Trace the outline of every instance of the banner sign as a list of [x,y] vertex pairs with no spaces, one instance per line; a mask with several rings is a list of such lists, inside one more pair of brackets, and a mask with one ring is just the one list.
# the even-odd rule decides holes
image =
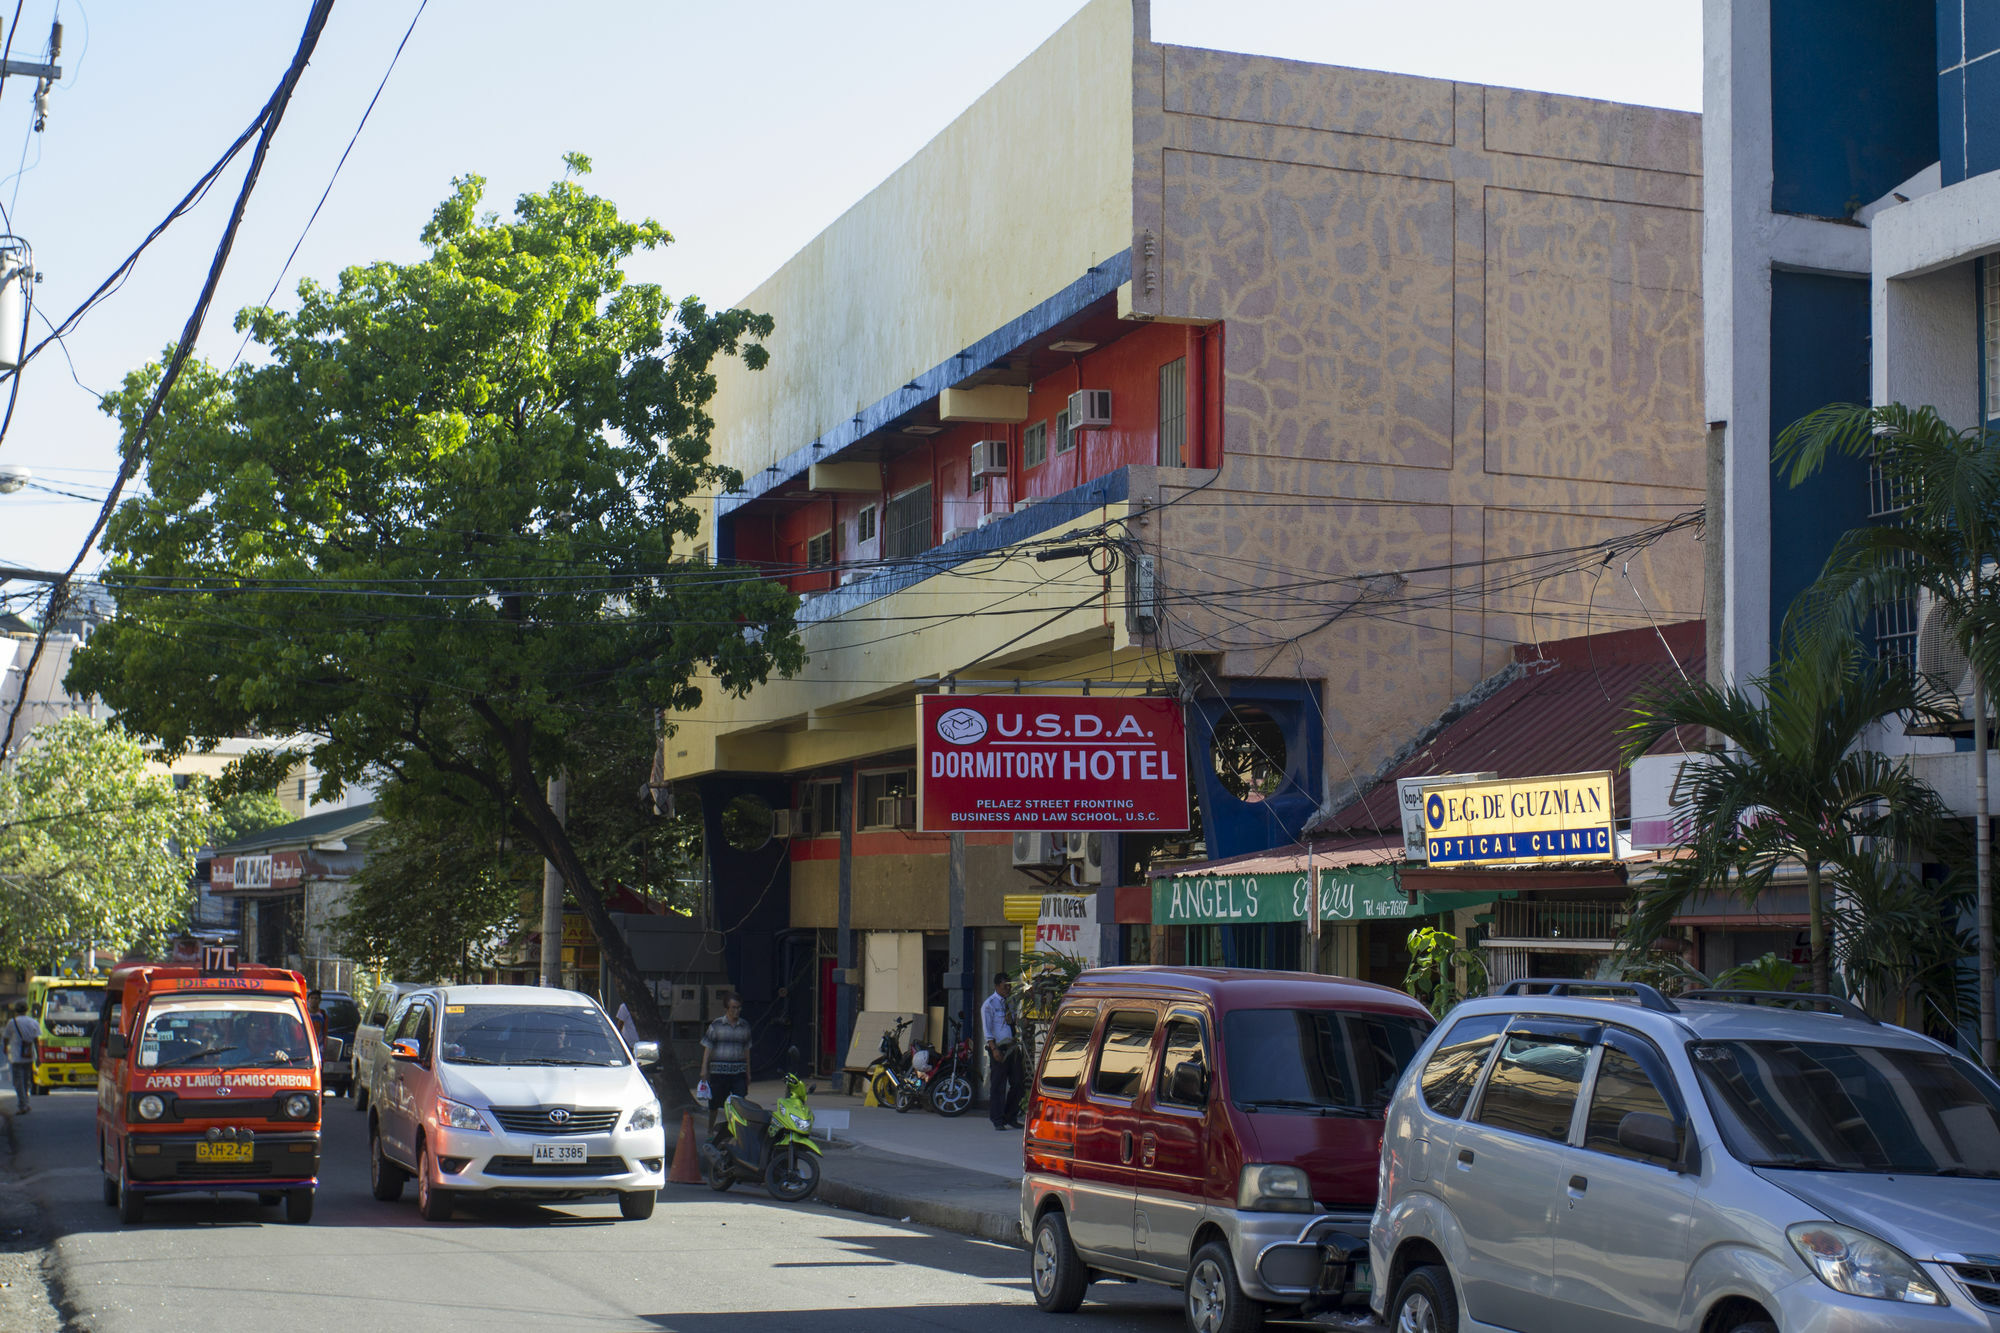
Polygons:
[[934,694],[919,697],[919,829],[927,832],[1082,830],[1180,831],[1190,828],[1184,720],[1180,704],[1169,698]]
[[273,853],[214,858],[210,868],[210,887],[213,892],[239,892],[250,893],[279,891],[298,888],[302,885],[306,868],[304,854],[299,851],[281,851]]
[[1097,894],[1050,894],[1042,895],[1036,927],[1034,945],[1036,952],[1059,953],[1079,958],[1088,966],[1097,966],[1101,959],[1101,936],[1099,931]]
[[1424,801],[1427,861],[1434,865],[1504,864],[1614,860],[1616,856],[1612,775],[1609,771],[1556,776],[1468,783],[1425,792]]
[[1397,780],[1398,804],[1405,844],[1405,855],[1407,860],[1420,861],[1425,860],[1424,796],[1427,788],[1496,779],[1497,773],[1488,772],[1401,778]]
[[[1308,903],[1307,879],[1304,873],[1268,872],[1263,873],[1154,879],[1152,923],[1163,925],[1202,925],[1304,922]],[[1410,905],[1395,867],[1386,865],[1320,869],[1320,919],[1337,924],[1409,917]]]

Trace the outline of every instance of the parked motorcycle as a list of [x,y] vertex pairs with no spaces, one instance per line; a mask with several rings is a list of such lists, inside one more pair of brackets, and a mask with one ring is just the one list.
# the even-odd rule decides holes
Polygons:
[[941,1057],[935,1049],[927,1045],[918,1046],[911,1056],[909,1068],[894,1078],[894,1106],[901,1113],[922,1105],[945,1117],[957,1117],[970,1108],[974,1094],[972,1075],[974,1071],[972,1043],[961,1021],[954,1021],[949,1027],[959,1035],[949,1054]]
[[883,1032],[877,1057],[864,1072],[863,1083],[872,1090],[876,1103],[883,1106],[896,1106],[898,1082],[913,1063],[914,1050],[902,1047],[901,1036],[911,1025],[911,1019],[897,1019],[893,1028]]
[[810,1138],[813,1119],[804,1080],[789,1070],[785,1073],[786,1093],[770,1111],[740,1095],[731,1095],[725,1102],[723,1123],[711,1140],[700,1147],[698,1155],[703,1176],[711,1188],[722,1193],[736,1183],[763,1182],[773,1198],[792,1203],[813,1195],[820,1181],[820,1147]]

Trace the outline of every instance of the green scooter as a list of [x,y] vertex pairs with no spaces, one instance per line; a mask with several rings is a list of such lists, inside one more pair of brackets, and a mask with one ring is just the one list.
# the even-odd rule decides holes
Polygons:
[[786,1092],[771,1112],[739,1095],[730,1095],[724,1106],[724,1122],[711,1140],[698,1151],[703,1176],[711,1188],[722,1193],[738,1182],[763,1182],[774,1199],[792,1203],[810,1197],[816,1190],[821,1176],[821,1149],[810,1136],[813,1120],[805,1082],[789,1070],[786,1074]]

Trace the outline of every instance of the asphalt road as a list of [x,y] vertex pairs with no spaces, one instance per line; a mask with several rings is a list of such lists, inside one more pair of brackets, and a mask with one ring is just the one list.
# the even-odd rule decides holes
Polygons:
[[447,1224],[426,1224],[416,1215],[413,1188],[398,1205],[374,1201],[367,1185],[365,1119],[343,1100],[328,1107],[322,1184],[313,1223],[295,1227],[249,1198],[182,1196],[151,1203],[145,1224],[123,1229],[102,1201],[94,1155],[94,1099],[87,1094],[56,1092],[15,1122],[18,1173],[47,1211],[67,1298],[79,1333],[212,1333],[219,1328],[364,1331],[545,1330],[811,1330],[815,1333],[1048,1328],[1052,1333],[1166,1333],[1183,1327],[1177,1293],[1153,1286],[1099,1284],[1081,1313],[1063,1319],[1034,1309],[1022,1250],[844,1213],[821,1204],[781,1205],[746,1187],[720,1197],[701,1187],[670,1187],[648,1222],[623,1222],[614,1203],[473,1206]]

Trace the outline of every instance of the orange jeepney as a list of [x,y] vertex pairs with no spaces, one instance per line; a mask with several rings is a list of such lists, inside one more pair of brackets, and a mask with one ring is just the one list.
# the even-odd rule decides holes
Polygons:
[[266,1204],[284,1203],[288,1222],[307,1223],[313,1213],[321,1139],[321,1058],[305,1008],[306,982],[297,972],[256,965],[216,967],[134,965],[114,971],[108,986],[97,1046],[99,1155],[106,1203],[117,1205],[122,1223],[140,1222],[149,1196],[181,1192],[238,1192],[255,1194]]

